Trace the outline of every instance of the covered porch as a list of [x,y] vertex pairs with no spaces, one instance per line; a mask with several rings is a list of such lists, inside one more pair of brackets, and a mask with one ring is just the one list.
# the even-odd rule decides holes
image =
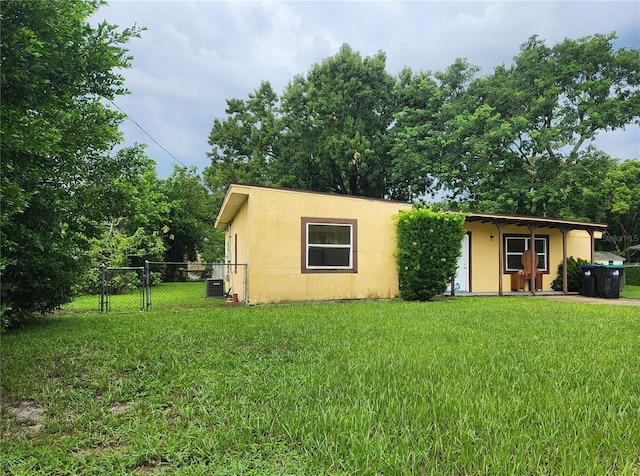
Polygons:
[[[538,272],[538,253],[528,253],[527,260],[531,260],[530,264],[523,261],[524,268],[536,271],[526,274],[526,281],[528,282],[529,294],[550,296],[559,295],[569,295],[567,279],[567,259],[569,255],[568,244],[568,233],[578,230],[588,234],[590,245],[589,256],[579,256],[594,263],[595,240],[601,238],[602,234],[606,229],[606,224],[523,216],[474,213],[466,217],[466,223],[471,224],[477,223],[493,225],[497,236],[498,287],[496,295],[522,295],[525,291],[513,292],[511,288],[506,289],[502,278],[509,274],[505,264],[505,237],[505,229],[523,228],[524,234],[529,236],[529,245],[536,243],[536,237],[553,230],[557,237],[558,231],[561,236],[561,249],[563,269],[563,291],[542,290],[540,284],[541,278]],[[555,271],[548,269],[547,275]],[[495,295],[495,292],[481,294]],[[475,292],[471,294],[480,295]]]

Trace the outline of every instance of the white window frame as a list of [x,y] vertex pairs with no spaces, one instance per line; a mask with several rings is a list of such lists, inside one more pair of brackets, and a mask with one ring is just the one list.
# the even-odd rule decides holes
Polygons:
[[[357,273],[357,221],[348,219],[336,219],[314,218],[302,217],[302,262],[301,271],[304,273],[327,273],[336,272]],[[309,234],[311,226],[326,226],[347,227],[349,230],[349,244],[318,244],[309,242]],[[345,249],[349,250],[349,263],[345,266],[318,266],[309,264],[309,254],[311,248],[338,249]]]
[[[525,235],[505,234],[504,237],[505,242],[504,245],[504,254],[505,252],[504,261],[505,273],[510,273],[519,271],[523,269],[522,267],[518,268],[513,268],[509,267],[509,256],[516,256],[520,257],[523,253],[523,251],[509,252],[509,247],[508,245],[510,240],[524,240],[524,247],[525,251],[530,249],[531,235]],[[538,271],[545,273],[549,273],[548,265],[549,261],[549,235],[537,235],[535,239],[537,243],[543,243],[544,252],[537,252],[539,259]]]

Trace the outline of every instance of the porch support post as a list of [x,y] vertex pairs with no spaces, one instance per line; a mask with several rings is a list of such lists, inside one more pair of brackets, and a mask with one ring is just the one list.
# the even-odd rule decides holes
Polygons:
[[595,246],[594,231],[591,229],[586,230],[588,231],[590,238],[590,263],[594,265],[594,260]]
[[563,293],[564,295],[568,294],[568,284],[567,280],[568,276],[567,271],[567,236],[569,229],[564,227],[559,229],[562,233],[563,239]]
[[493,223],[498,229],[498,249],[499,257],[498,261],[499,265],[498,273],[499,295],[502,296],[503,294],[503,280],[504,258],[504,246],[503,231],[504,223],[499,221]]
[[536,250],[535,243],[536,231],[538,226],[530,224],[527,225],[529,229],[531,234],[530,241],[530,249],[533,251],[530,253],[531,257],[531,263],[530,289],[530,293],[535,296],[536,285],[537,269],[537,265],[535,264],[537,255]]

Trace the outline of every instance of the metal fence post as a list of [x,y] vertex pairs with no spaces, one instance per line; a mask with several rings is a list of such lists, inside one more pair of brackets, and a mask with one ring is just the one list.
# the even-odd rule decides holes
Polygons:
[[99,266],[100,270],[100,284],[99,288],[100,290],[100,294],[99,305],[100,313],[104,313],[105,297],[105,264],[103,263]]
[[113,276],[112,272],[109,267],[105,267],[105,279],[104,294],[105,298],[104,299],[104,306],[105,312],[110,312],[111,309],[110,296],[112,289],[112,280]]
[[150,278],[150,264],[149,260],[145,260],[145,285],[146,305],[146,309],[148,312],[151,308],[151,301]]
[[243,267],[245,268],[244,277],[244,304],[247,305],[249,304],[248,293],[248,263]]
[[140,311],[145,311],[145,293],[146,295],[145,286],[145,271],[143,267],[141,267],[138,271],[139,288],[140,292],[139,294],[140,300]]

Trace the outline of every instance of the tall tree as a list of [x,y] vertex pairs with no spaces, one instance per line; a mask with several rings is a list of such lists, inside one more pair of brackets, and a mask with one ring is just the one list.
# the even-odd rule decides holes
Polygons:
[[394,93],[395,79],[386,72],[386,56],[382,51],[371,57],[363,57],[344,44],[337,54],[312,67],[305,77],[299,76],[290,83],[282,97],[282,107],[290,143],[286,160],[302,165],[303,177],[308,177],[306,188],[319,191],[330,191],[343,194],[382,197],[389,194],[391,173],[386,134],[392,123],[396,105]]
[[596,150],[593,146],[589,146],[581,155],[581,159],[570,168],[565,169],[550,186],[557,187],[548,194],[553,200],[553,205],[556,211],[556,216],[584,221],[607,222],[609,217],[607,200],[605,198],[604,184],[611,171],[616,169],[617,162],[604,152]]
[[[492,75],[472,80],[465,91],[457,97],[453,108],[443,108],[442,128],[428,135],[417,125],[408,124],[400,137],[414,136],[414,154],[422,154],[425,162],[423,168],[435,171],[438,184],[456,198],[484,211],[575,217],[563,204],[568,189],[562,185],[572,182],[571,176],[577,164],[600,158],[594,148],[587,147],[601,131],[617,129],[639,121],[640,115],[640,51],[636,49],[613,49],[615,34],[592,36],[576,40],[567,39],[550,48],[535,36],[525,42],[511,67],[499,66]],[[437,145],[435,154],[428,146],[434,136]],[[454,116],[446,115],[452,109]]]
[[632,262],[630,246],[640,243],[640,160],[629,160],[621,163],[609,172],[606,178],[601,185],[601,192],[604,198],[607,213],[608,233],[608,241],[616,251],[621,251],[625,253],[627,262]]
[[264,83],[245,100],[227,100],[227,119],[215,121],[208,141],[212,144],[211,165],[205,172],[205,181],[215,191],[226,188],[229,182],[236,181],[377,197],[388,195],[390,188],[390,162],[385,135],[392,122],[395,109],[394,89],[395,81],[385,70],[386,59],[383,53],[364,58],[345,44],[336,55],[312,67],[306,76],[297,76],[288,85],[280,99],[273,91],[269,83]]
[[123,86],[124,79],[118,70],[130,66],[131,58],[123,45],[140,34],[137,27],[121,30],[104,22],[94,28],[86,21],[100,6],[100,2],[79,0],[40,2],[6,0],[0,3],[2,27],[1,109],[2,119],[1,150],[2,194],[0,207],[2,288],[2,312],[4,320],[32,312],[47,312],[69,301],[74,280],[80,275],[82,249],[86,247],[91,221],[103,212],[97,207],[104,201],[96,198],[104,186],[102,172],[109,170],[116,174],[128,165],[106,154],[121,138],[117,127],[123,116],[105,106],[103,99],[111,99],[126,92]]
[[279,155],[277,140],[281,131],[278,119],[278,97],[268,82],[262,82],[259,88],[249,94],[248,100],[232,99],[227,100],[226,120],[215,119],[214,124],[209,136],[209,142],[213,150],[208,154],[211,159],[211,166],[205,170],[204,176],[208,185],[214,192],[224,190],[230,182],[261,184],[270,184],[270,177],[268,171],[269,163]]
[[165,249],[163,236],[169,232],[170,214],[170,202],[164,187],[164,182],[157,177],[155,162],[147,156],[144,150],[146,146],[138,145],[118,151],[117,156],[136,165],[112,180],[105,195],[111,203],[105,215],[106,221],[102,223],[103,229],[106,225],[107,235],[120,236],[131,242],[131,246],[124,255],[115,257],[116,263],[104,262],[113,266],[142,266],[145,260],[162,260]]
[[411,199],[435,193],[442,185],[442,177],[449,177],[454,184],[456,180],[456,173],[444,159],[447,130],[451,121],[465,111],[466,91],[478,68],[461,59],[457,60],[443,72],[419,72],[414,74],[408,67],[400,73],[396,93],[399,103],[399,111],[395,116],[394,127],[388,132],[388,140],[391,145],[391,155],[393,159],[392,181],[396,189],[396,198]]
[[164,181],[163,188],[168,200],[169,212],[169,223],[167,231],[164,236],[167,249],[165,256],[166,261],[175,261],[196,260],[199,256],[207,261],[218,261],[222,259],[224,250],[216,249],[215,245],[218,235],[213,227],[215,220],[215,211],[210,197],[195,168],[175,167],[172,175]]
[[119,150],[115,155],[121,163],[129,164],[126,170],[120,170],[120,175],[112,176],[113,170],[105,172],[101,197],[106,198],[102,216],[94,225],[98,232],[90,235],[89,246],[80,257],[86,264],[81,281],[77,288],[81,293],[96,293],[99,288],[100,280],[99,265],[104,265],[116,267],[143,266],[146,260],[159,261],[163,259],[165,248],[163,237],[168,228],[169,204],[156,173],[155,162],[146,156],[143,146],[138,145]]

